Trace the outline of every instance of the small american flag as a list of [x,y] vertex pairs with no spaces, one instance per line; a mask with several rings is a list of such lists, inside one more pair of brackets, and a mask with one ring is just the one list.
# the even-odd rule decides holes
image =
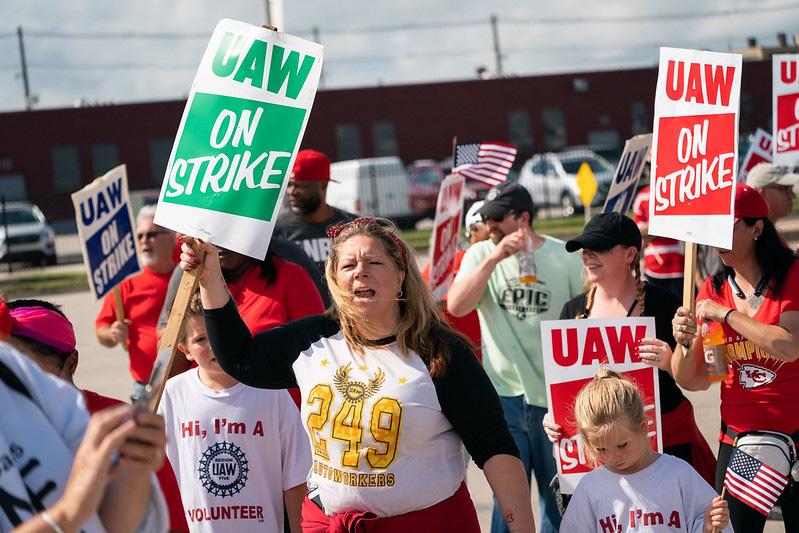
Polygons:
[[482,143],[465,143],[456,145],[453,172],[460,174],[467,178],[482,182],[490,186],[495,186],[505,181],[516,156],[517,150],[515,146],[506,143],[492,142],[484,142]]
[[735,448],[731,457],[725,476],[724,485],[729,493],[736,498],[764,515],[768,515],[771,509],[787,485],[789,479],[772,468],[737,448]]

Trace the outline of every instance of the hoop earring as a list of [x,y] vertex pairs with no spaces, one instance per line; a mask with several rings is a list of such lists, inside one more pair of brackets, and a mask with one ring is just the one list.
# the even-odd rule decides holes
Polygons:
[[397,296],[397,298],[402,298],[403,296],[403,292],[401,287]]

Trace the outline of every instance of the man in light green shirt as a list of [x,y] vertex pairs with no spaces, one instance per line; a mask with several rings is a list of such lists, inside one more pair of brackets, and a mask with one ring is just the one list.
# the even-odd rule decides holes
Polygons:
[[[506,182],[490,191],[480,212],[488,227],[490,239],[475,244],[467,250],[447,298],[448,311],[455,316],[462,316],[476,308],[480,320],[483,345],[483,364],[500,397],[506,420],[516,441],[529,478],[535,473],[542,509],[542,532],[558,532],[560,517],[549,482],[557,471],[551,445],[543,430],[542,421],[547,405],[541,344],[540,321],[557,320],[563,305],[583,290],[582,265],[578,257],[566,252],[563,241],[536,234],[532,227],[534,204],[528,191],[517,183]],[[521,283],[517,253],[525,248],[531,241],[538,281],[528,284]],[[509,529],[495,501],[491,533],[504,533]]]

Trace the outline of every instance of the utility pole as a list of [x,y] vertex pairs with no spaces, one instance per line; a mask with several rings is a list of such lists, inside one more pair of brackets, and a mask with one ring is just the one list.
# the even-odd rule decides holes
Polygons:
[[[318,26],[314,25],[312,28],[312,33],[313,41],[321,45],[320,31]],[[320,74],[319,87],[320,89],[324,88],[324,68]]]
[[503,72],[502,65],[502,58],[499,40],[498,28],[496,15],[492,15],[490,21],[491,21],[493,40],[496,68],[496,76],[502,76]]
[[17,31],[20,54],[21,62],[21,69],[24,87],[25,97],[25,109],[29,111],[31,108],[31,98],[28,78],[26,58],[24,48],[23,35],[21,26],[18,26]]

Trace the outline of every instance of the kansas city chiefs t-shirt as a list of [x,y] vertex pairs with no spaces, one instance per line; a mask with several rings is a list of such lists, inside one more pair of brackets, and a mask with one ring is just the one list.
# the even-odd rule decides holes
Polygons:
[[[721,386],[721,419],[736,433],[748,430],[769,430],[792,434],[799,429],[799,412],[796,408],[795,394],[799,387],[799,361],[789,363],[774,357],[727,325],[723,324],[727,357],[731,375]],[[775,325],[779,323],[781,314],[790,311],[799,311],[799,260],[792,265],[778,295],[770,289],[766,292],[764,300],[752,317],[763,324]],[[735,308],[734,297],[729,283],[725,282],[719,295],[714,291],[709,277],[700,289],[697,300],[710,299],[726,307]],[[722,442],[733,443],[727,435],[721,435]]]

